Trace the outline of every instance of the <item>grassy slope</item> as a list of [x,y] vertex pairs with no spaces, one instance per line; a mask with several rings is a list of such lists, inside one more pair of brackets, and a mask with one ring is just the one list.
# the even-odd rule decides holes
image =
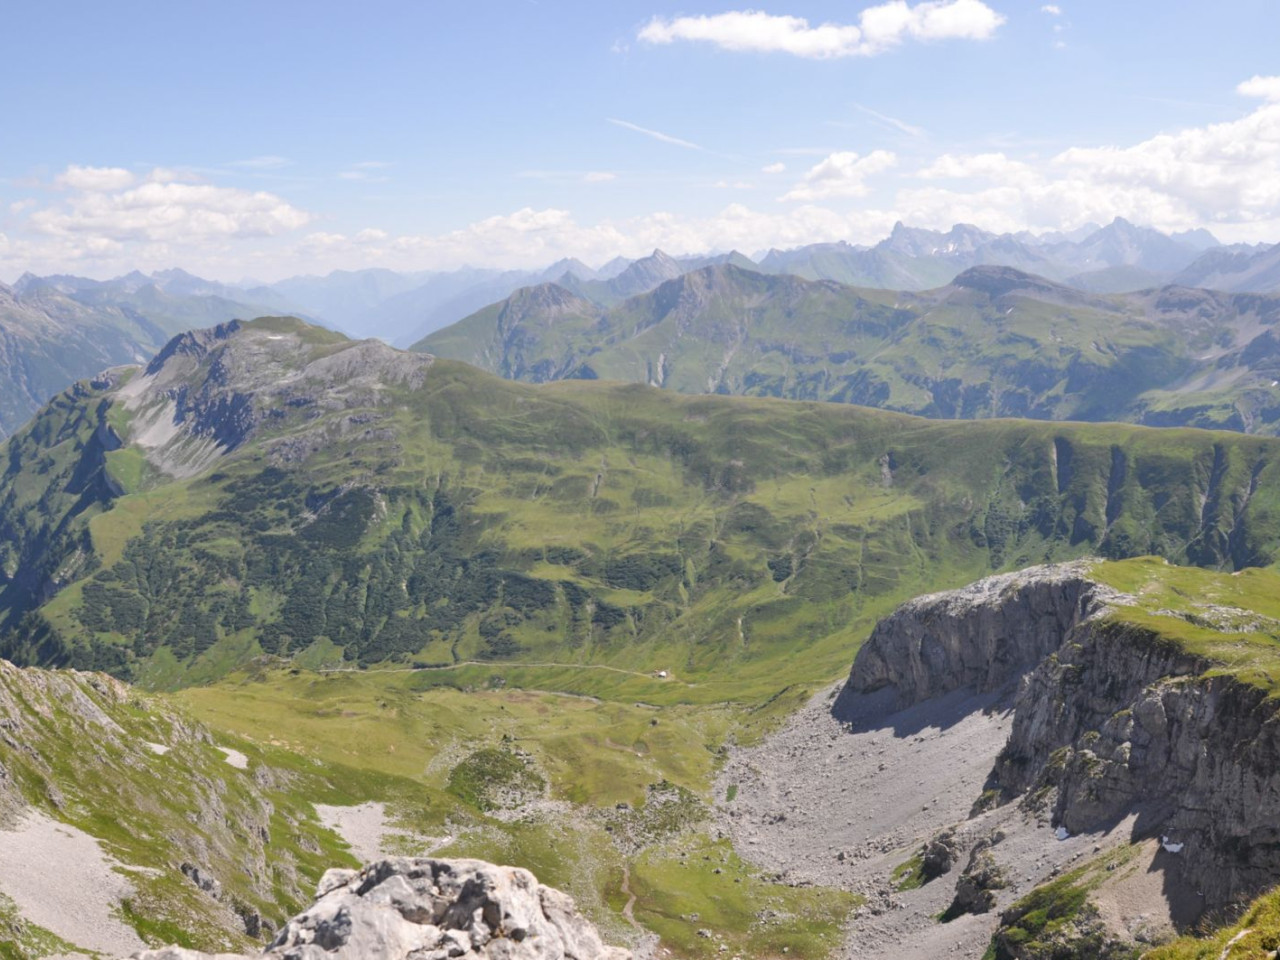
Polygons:
[[1228,675],[1280,697],[1280,577],[1275,571],[1252,568],[1229,574],[1173,566],[1152,557],[1095,566],[1094,575],[1109,585],[1140,599],[1140,605],[1117,609],[1112,618],[1143,627],[1212,662],[1211,673]]
[[[175,941],[207,950],[249,945],[231,910],[237,906],[256,911],[277,926],[306,903],[323,870],[350,860],[340,843],[316,822],[310,800],[346,801],[352,784],[367,785],[338,766],[322,772],[286,751],[248,745],[254,764],[247,773],[229,766],[209,734],[163,698],[147,696],[99,675],[20,670],[0,661],[0,767],[7,772],[0,784],[0,821],[29,804],[100,839],[109,855],[129,868],[127,875],[135,889],[123,912],[145,941],[158,944]],[[37,930],[4,915],[14,911],[0,902],[0,957],[42,956],[53,944]],[[223,880],[224,896],[221,906],[200,891],[179,872],[185,860]],[[246,746],[224,734],[216,742],[232,746]],[[169,748],[160,755],[149,744]]]
[[[83,390],[61,398],[10,443],[0,491],[5,527],[1,560],[11,579],[0,596],[15,625],[23,603],[53,581],[66,586],[3,646],[8,656],[108,669],[158,687],[215,679],[257,653],[453,665],[476,661],[605,666],[642,673],[666,669],[687,682],[690,702],[764,701],[790,685],[806,686],[847,666],[851,639],[894,604],[917,592],[963,583],[991,570],[1095,552],[1118,556],[1157,553],[1176,561],[1231,567],[1271,563],[1280,552],[1276,442],[1233,435],[1018,421],[936,422],[845,406],[673,395],[648,388],[569,381],[538,387],[500,381],[461,364],[436,360],[421,388],[390,387],[382,397],[332,414],[285,406],[250,443],[195,478],[171,483],[149,473],[135,446],[106,453],[99,424],[109,423],[128,439],[132,428],[113,392]],[[621,683],[626,675],[597,671],[565,681],[578,693]],[[334,335],[308,330],[310,355],[336,357],[349,347]]]
[[[711,928],[735,949],[753,956],[777,955],[783,946],[801,958],[826,956],[853,898],[835,891],[793,888],[771,882],[740,863],[724,843],[713,840],[700,825],[724,739],[753,719],[750,712],[725,704],[681,704],[677,694],[664,697],[644,678],[625,679],[600,698],[547,692],[538,688],[562,682],[566,671],[482,667],[467,671],[365,671],[322,674],[265,668],[178,693],[180,703],[214,728],[267,749],[293,751],[300,766],[341,764],[369,779],[364,797],[389,802],[400,824],[428,836],[452,835],[455,839],[443,852],[527,866],[546,882],[565,888],[615,938],[626,936],[624,879],[635,898],[635,918],[682,956],[715,956],[718,944],[697,935],[698,929]],[[493,818],[452,791],[451,772],[482,752],[509,749],[524,751],[549,785],[550,798],[573,805],[569,814],[524,816],[513,822]],[[607,826],[622,803],[642,812],[648,786],[667,783],[689,791],[695,799],[693,808],[648,834],[640,848],[614,844]],[[756,915],[767,908],[779,911],[779,922],[761,926]],[[646,689],[663,703],[637,701]]]
[[1280,946],[1280,891],[1273,891],[1253,901],[1238,921],[1202,936],[1187,936],[1153,950],[1145,955],[1146,960],[1218,960],[1224,956],[1232,960],[1270,960]]

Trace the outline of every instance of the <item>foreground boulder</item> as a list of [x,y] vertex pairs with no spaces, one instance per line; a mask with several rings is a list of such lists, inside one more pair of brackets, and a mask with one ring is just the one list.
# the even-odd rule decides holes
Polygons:
[[[630,951],[605,945],[594,926],[581,915],[569,895],[539,884],[532,873],[519,868],[496,866],[482,861],[396,858],[376,862],[360,870],[330,870],[322,879],[313,906],[287,923],[262,957],[266,960],[395,960],[442,960],[471,957],[523,960],[630,960]],[[135,960],[242,960],[227,954],[212,955],[171,947],[135,955]]]

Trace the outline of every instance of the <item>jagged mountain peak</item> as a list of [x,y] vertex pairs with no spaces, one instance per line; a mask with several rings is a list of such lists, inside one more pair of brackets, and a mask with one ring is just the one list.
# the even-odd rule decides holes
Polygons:
[[593,280],[598,278],[598,272],[576,257],[567,257],[559,260],[543,271],[539,276],[545,281],[557,282],[566,275],[582,280]]
[[1203,251],[1216,248],[1222,245],[1220,240],[1209,230],[1201,228],[1173,233],[1172,239],[1191,246]]
[[610,293],[615,297],[624,298],[651,290],[663,281],[677,277],[685,272],[685,268],[679,261],[660,250],[656,250],[650,256],[634,262],[607,284]]
[[955,224],[946,232],[906,226],[899,220],[888,238],[877,245],[875,249],[911,257],[957,257],[971,254],[994,239],[995,235],[969,224]]

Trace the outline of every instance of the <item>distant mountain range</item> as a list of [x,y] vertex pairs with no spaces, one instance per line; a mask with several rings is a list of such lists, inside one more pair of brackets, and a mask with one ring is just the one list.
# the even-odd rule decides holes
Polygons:
[[466,362],[516,380],[601,379],[640,382],[685,393],[717,393],[847,402],[939,418],[1024,417],[1053,420],[1127,421],[1161,426],[1186,425],[1271,434],[1280,431],[1280,296],[1220,293],[1171,285],[1135,294],[1092,294],[1007,267],[975,266],[940,288],[922,292],[875,290],[746,270],[719,263],[685,274],[613,307],[604,307],[554,283],[527,288],[420,342],[414,349]]
[[[830,280],[861,287],[916,291],[944,286],[965,270],[980,265],[1009,266],[1095,293],[1129,292],[1174,282],[1237,291],[1280,290],[1280,268],[1268,272],[1247,262],[1269,254],[1280,264],[1280,248],[1224,247],[1207,231],[1198,230],[1171,236],[1118,219],[1103,228],[1094,226],[1067,234],[994,234],[966,224],[942,232],[897,225],[889,237],[872,247],[823,242],[786,251],[774,249],[748,256],[738,251],[718,255],[673,257],[660,250],[636,261],[618,257],[596,270],[577,259],[565,259],[539,271],[505,271],[470,269],[434,274],[399,274],[387,270],[337,271],[324,277],[295,277],[263,288],[302,312],[355,336],[374,336],[404,347],[528,286],[551,281],[600,306],[612,306],[685,273],[722,262],[768,274],[789,274],[812,280]],[[1189,278],[1201,274],[1213,282],[1202,285]]]
[[19,427],[52,396],[75,381],[92,375],[107,367],[146,359],[177,332],[235,318],[278,312],[269,291],[260,291],[262,298],[248,296],[246,292],[208,282],[179,271],[168,271],[148,277],[136,272],[105,283],[68,276],[36,277],[26,274],[11,287],[0,283],[0,440]]
[[572,257],[535,271],[466,270],[404,273],[383,269],[332,272],[326,276],[299,276],[269,284],[211,282],[177,269],[97,281],[72,276],[22,277],[12,288],[0,286],[0,438],[22,423],[44,400],[73,380],[92,375],[103,367],[149,355],[173,333],[234,318],[289,314],[333,327],[355,337],[375,337],[405,347],[524,289],[552,282],[598,311],[612,308],[693,271],[724,264],[769,275],[786,275],[876,289],[914,292],[943,287],[975,266],[1008,266],[1088,292],[1101,294],[1153,289],[1169,283],[1253,294],[1280,290],[1280,246],[1223,246],[1204,230],[1169,236],[1119,219],[1104,227],[1089,227],[1066,234],[994,234],[961,224],[944,233],[897,225],[889,237],[870,248],[830,242],[748,256],[740,252],[696,257],[672,257],[661,251],[635,261],[619,257],[596,269]]

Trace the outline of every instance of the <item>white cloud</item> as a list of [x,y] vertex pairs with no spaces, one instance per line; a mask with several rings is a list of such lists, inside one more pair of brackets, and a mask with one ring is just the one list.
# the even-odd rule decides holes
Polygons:
[[1055,4],[1048,4],[1041,6],[1040,11],[1053,17],[1061,16],[1062,12],[1061,7]]
[[67,202],[35,211],[27,222],[36,233],[63,238],[80,237],[85,244],[97,240],[118,243],[129,241],[187,242],[223,238],[270,237],[300,228],[310,220],[310,215],[271,193],[178,182],[173,171],[161,169],[139,185],[127,171],[70,166],[57,180],[76,192]]
[[857,24],[826,23],[814,26],[801,17],[773,15],[754,10],[734,11],[713,15],[687,16],[670,19],[655,17],[638,32],[639,40],[654,44],[669,44],[679,41],[707,42],[730,51],[777,52],[817,59],[877,55],[909,39],[928,41],[951,39],[983,40],[992,37],[1005,18],[979,0],[931,0],[911,6],[904,0],[895,0],[862,10]]
[[[944,155],[916,173],[921,180],[971,180],[985,183],[903,189],[894,199],[905,221],[929,225],[975,218],[992,229],[1061,229],[1120,216],[1168,231],[1206,226],[1229,239],[1275,241],[1280,234],[1280,97],[1238,120],[1158,135],[1130,146],[1075,147],[1040,162],[1019,161],[998,153],[964,156]],[[1257,96],[1268,96],[1267,77],[1241,85]]]
[[705,148],[695,143],[685,140],[654,130],[637,125],[628,121],[612,118],[607,118],[609,123],[625,129],[637,132],[662,142],[698,151],[704,151]]
[[145,178],[147,182],[160,183],[180,182],[195,183],[201,182],[203,178],[193,171],[172,168],[156,167],[151,170]]
[[864,157],[854,152],[837,152],[831,154],[811,169],[802,181],[780,199],[786,201],[808,201],[836,197],[863,197],[870,191],[865,182],[868,176],[881,173],[895,166],[898,160],[892,152],[877,150]]
[[777,162],[764,166],[761,171],[762,173],[773,175],[780,174],[786,171],[786,164],[782,162]]
[[1255,76],[1250,79],[1239,84],[1237,88],[1238,93],[1245,96],[1260,98],[1270,102],[1280,102],[1280,76]]
[[135,182],[135,176],[124,168],[79,166],[72,164],[64,172],[56,177],[54,182],[56,186],[73,190],[117,190],[126,188]]
[[1007,182],[1024,180],[1035,175],[1034,168],[1024,162],[1011,159],[999,152],[973,155],[960,155],[944,154],[935,159],[933,163],[916,174],[920,179],[986,179]]
[[617,179],[617,174],[605,171],[589,171],[582,177],[585,183],[593,184],[609,182]]

